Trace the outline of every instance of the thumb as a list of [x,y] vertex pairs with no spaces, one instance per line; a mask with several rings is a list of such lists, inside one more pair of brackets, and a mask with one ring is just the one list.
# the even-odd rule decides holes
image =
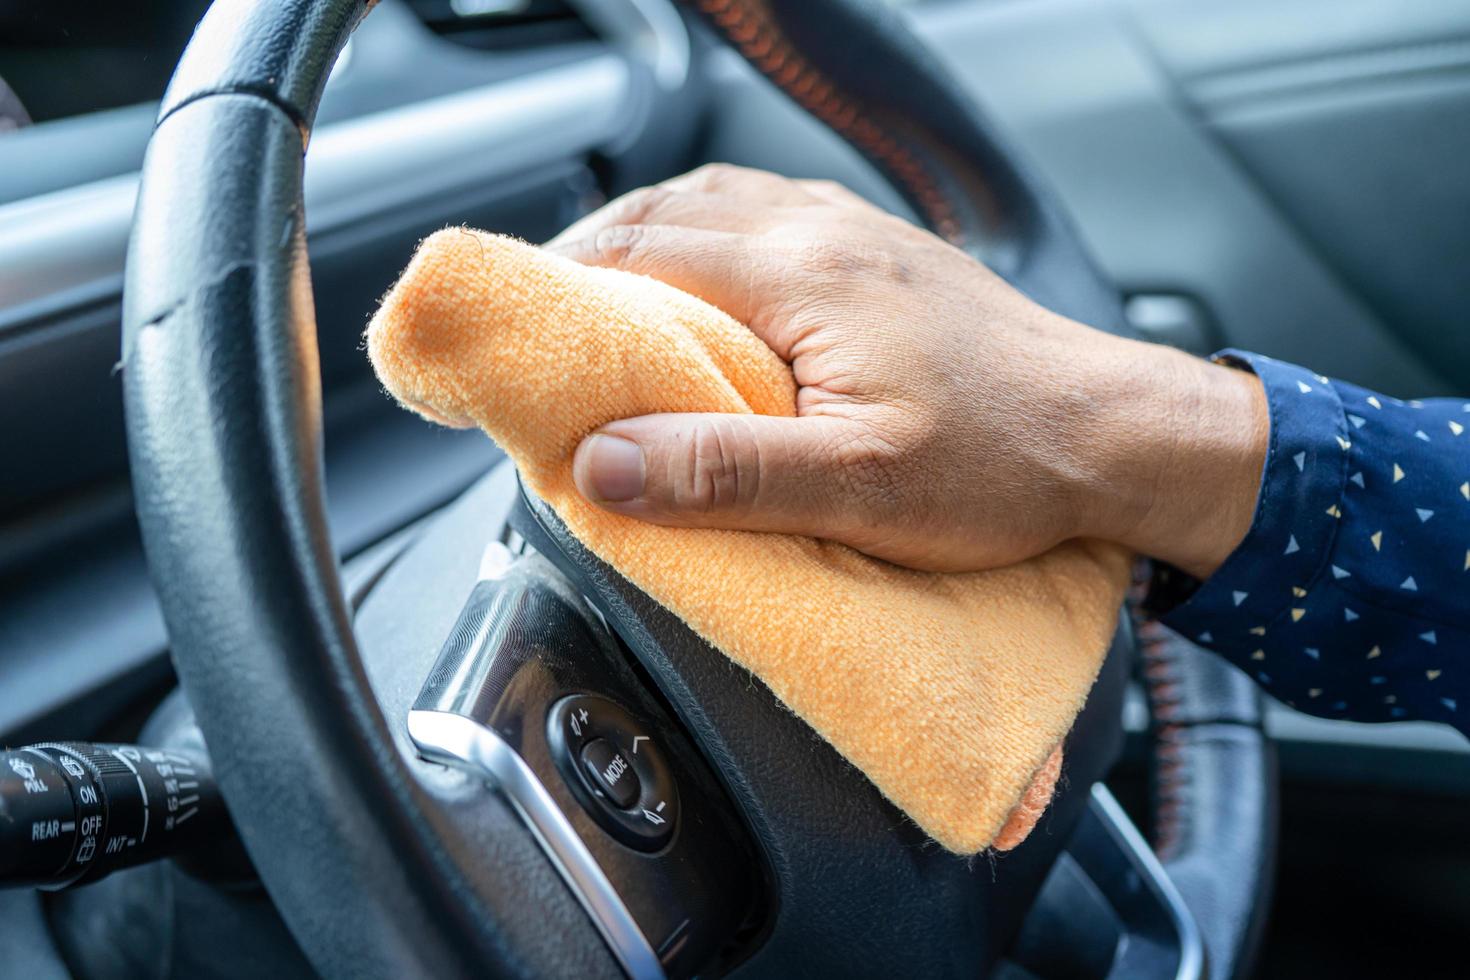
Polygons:
[[798,418],[729,414],[663,414],[612,422],[587,437],[577,449],[573,465],[574,482],[585,497],[607,510],[659,524],[782,532],[844,540],[860,523],[853,465],[863,443],[856,425],[848,420],[816,415]]

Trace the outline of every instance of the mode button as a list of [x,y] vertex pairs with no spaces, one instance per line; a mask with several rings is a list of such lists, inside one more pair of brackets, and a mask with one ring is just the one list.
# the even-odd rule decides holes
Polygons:
[[625,810],[632,808],[639,798],[641,790],[638,777],[622,752],[605,738],[598,738],[587,743],[581,751],[581,762],[597,787],[618,807]]
[[552,705],[547,721],[547,750],[574,797],[599,826],[627,846],[646,852],[654,852],[666,847],[676,831],[679,811],[678,791],[657,731],[614,702],[594,695],[571,694]]

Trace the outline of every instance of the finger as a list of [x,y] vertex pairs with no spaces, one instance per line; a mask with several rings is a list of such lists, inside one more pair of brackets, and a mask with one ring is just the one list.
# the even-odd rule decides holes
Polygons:
[[611,268],[650,276],[705,300],[748,326],[781,356],[785,357],[770,311],[773,297],[785,296],[792,268],[750,236],[725,232],[652,225],[618,225],[602,229],[590,238],[576,238],[548,244],[547,249],[583,264]]
[[580,218],[544,244],[543,248],[555,250],[569,243],[594,237],[601,229],[618,225],[641,224],[659,195],[668,193],[657,186],[636,189],[613,200]]
[[610,423],[583,440],[574,457],[573,476],[579,490],[587,499],[608,510],[663,525],[724,528],[791,533],[857,543],[854,539],[871,522],[864,519],[864,501],[874,498],[861,490],[868,475],[862,468],[861,430],[848,420],[823,416],[795,418],[752,415],[674,414],[647,416]]

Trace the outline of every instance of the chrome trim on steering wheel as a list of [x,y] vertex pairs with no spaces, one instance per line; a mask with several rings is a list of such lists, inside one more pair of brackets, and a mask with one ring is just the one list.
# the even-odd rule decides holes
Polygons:
[[1167,911],[1178,939],[1179,955],[1175,976],[1176,980],[1202,980],[1206,975],[1206,960],[1202,937],[1194,917],[1165,870],[1129,817],[1107,787],[1101,782],[1094,784],[1091,791],[1090,816],[1095,817],[1132,867],[1142,884]]
[[[477,625],[471,633],[455,632],[446,643],[418,705],[408,712],[407,730],[424,758],[459,768],[489,781],[506,796],[609,946],[626,974],[635,980],[663,980],[665,973],[654,949],[606,875],[535,772],[511,745],[469,713],[476,701],[475,693],[498,654],[493,616],[469,616]],[[477,580],[480,584],[502,581],[518,558],[502,541],[491,541],[482,554]],[[466,606],[466,613],[484,612],[494,593],[476,586]]]
[[496,733],[468,717],[450,712],[416,709],[408,713],[408,731],[424,757],[463,769],[491,781],[511,802],[552,863],[599,930],[627,975],[635,980],[662,980],[666,976],[656,955],[626,906],[577,833],[531,768]]

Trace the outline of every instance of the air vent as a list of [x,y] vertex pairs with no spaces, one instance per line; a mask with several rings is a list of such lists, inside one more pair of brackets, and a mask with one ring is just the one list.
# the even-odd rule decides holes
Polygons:
[[430,29],[445,38],[470,47],[489,50],[532,47],[592,39],[594,35],[566,0],[407,0],[407,4]]

